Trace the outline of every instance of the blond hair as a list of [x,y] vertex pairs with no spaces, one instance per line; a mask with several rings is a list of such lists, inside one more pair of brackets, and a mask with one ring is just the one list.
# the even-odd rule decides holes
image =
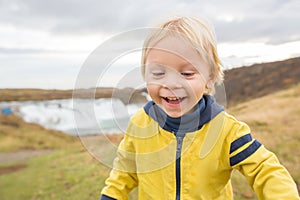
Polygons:
[[[200,56],[210,67],[210,76],[214,81],[214,83],[221,84],[223,80],[224,75],[222,69],[222,65],[217,52],[217,46],[215,33],[213,27],[207,23],[207,21],[195,18],[189,17],[177,17],[177,18],[169,20],[162,24],[151,33],[146,39],[144,43],[141,62],[142,66],[142,75],[145,76],[145,66],[148,53],[155,43],[166,37],[170,35],[170,32],[175,32],[179,33],[190,41],[194,46]],[[212,88],[207,88],[207,91],[204,93],[211,94],[214,92],[214,86],[210,87]]]

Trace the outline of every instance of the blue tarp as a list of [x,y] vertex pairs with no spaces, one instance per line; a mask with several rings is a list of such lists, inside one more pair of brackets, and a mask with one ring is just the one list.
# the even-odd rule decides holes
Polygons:
[[6,108],[2,108],[1,110],[3,115],[8,115],[12,114],[12,112],[11,108],[7,107]]

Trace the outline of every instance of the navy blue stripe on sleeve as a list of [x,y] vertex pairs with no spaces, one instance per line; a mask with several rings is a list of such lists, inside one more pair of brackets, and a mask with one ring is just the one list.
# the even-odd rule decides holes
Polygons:
[[257,149],[261,146],[261,142],[260,144],[257,140],[253,140],[255,141],[248,147],[239,153],[234,156],[230,158],[230,165],[233,166],[241,162],[250,156],[255,152],[257,151]]
[[230,149],[230,153],[234,152],[236,150],[252,140],[251,134],[249,134],[251,133],[247,134],[239,138],[233,142],[231,144]]
[[104,195],[103,194],[100,198],[100,200],[117,200],[114,198],[112,198],[108,196]]

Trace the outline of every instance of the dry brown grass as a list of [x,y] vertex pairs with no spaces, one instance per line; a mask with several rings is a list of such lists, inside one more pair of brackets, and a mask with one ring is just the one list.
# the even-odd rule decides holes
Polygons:
[[[300,103],[300,83],[297,86],[272,94],[236,105],[228,109],[228,112],[234,115],[238,119],[247,123],[251,128],[253,136],[266,146],[270,150],[274,152],[278,157],[280,161],[288,170],[294,179],[298,184],[299,188],[300,178]],[[232,181],[235,193],[235,199],[243,200],[246,199],[257,199],[248,185],[246,180],[242,175],[237,172],[234,172]]]
[[253,136],[265,145],[265,146],[276,154],[281,162],[286,166],[296,181],[300,182],[300,103],[300,83],[298,85],[289,89],[246,102],[230,108],[228,112],[234,114],[236,118],[245,122],[251,127]]

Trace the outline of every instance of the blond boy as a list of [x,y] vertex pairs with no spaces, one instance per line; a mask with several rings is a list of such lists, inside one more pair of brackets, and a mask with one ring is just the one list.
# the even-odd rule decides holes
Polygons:
[[252,138],[250,129],[246,124],[237,120],[232,116],[226,113],[222,107],[216,103],[212,95],[215,83],[222,83],[223,74],[216,48],[216,41],[212,28],[203,21],[195,18],[182,17],[167,21],[149,35],[144,44],[142,59],[142,72],[146,82],[148,92],[152,100],[148,103],[132,117],[125,135],[119,146],[118,155],[114,162],[114,167],[111,172],[102,191],[101,200],[114,199],[128,199],[128,193],[137,186],[139,199],[160,199],[176,200],[199,199],[234,199],[230,180],[232,170],[237,169],[246,177],[259,199],[284,199],[288,200],[299,199],[295,183],[287,171],[279,162],[275,155],[269,151],[256,140]]

